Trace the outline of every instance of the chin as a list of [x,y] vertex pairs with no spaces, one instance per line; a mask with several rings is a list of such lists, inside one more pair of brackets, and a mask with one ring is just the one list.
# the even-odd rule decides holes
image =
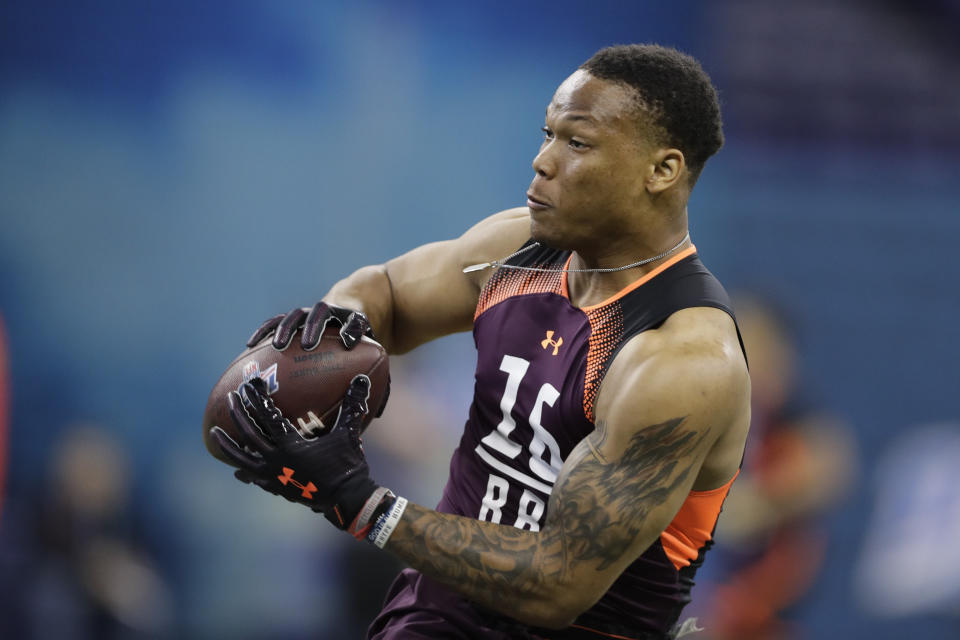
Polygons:
[[535,212],[531,212],[530,233],[531,238],[542,245],[555,249],[564,250],[569,248],[567,245],[569,240],[565,238],[561,232],[553,225],[548,224],[543,221],[537,221]]
[[556,231],[556,229],[541,224],[539,225],[535,222],[531,222],[530,237],[535,241],[546,247],[559,250],[573,250],[571,239]]
[[557,245],[557,240],[548,230],[535,223],[531,223],[530,238],[544,246],[556,249],[562,248]]

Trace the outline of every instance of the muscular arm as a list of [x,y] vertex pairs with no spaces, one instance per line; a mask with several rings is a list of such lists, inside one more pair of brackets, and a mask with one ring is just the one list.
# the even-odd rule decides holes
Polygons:
[[391,354],[404,353],[423,343],[441,336],[470,329],[479,292],[492,270],[485,270],[467,274],[462,273],[464,267],[505,257],[517,249],[529,236],[529,215],[526,207],[498,213],[480,222],[457,239],[424,245],[384,264],[362,268],[338,283],[324,296],[324,300],[335,305],[363,311],[369,319],[377,338]]
[[[663,345],[657,335],[625,346],[603,384],[597,404],[597,429],[575,448],[562,467],[549,502],[544,529],[534,532],[440,513],[410,504],[385,548],[414,567],[458,591],[475,602],[529,624],[562,629],[603,595],[620,573],[647,548],[668,525],[698,478],[705,458],[729,431],[744,431],[748,420],[749,384],[739,351],[733,352],[728,338],[718,346],[712,337]],[[723,471],[733,474],[736,465]]]

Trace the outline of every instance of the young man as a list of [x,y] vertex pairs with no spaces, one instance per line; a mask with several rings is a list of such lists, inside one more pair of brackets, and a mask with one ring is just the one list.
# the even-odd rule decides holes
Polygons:
[[[368,631],[371,638],[671,638],[710,540],[722,503],[739,469],[749,422],[749,375],[726,292],[698,259],[687,232],[687,198],[705,162],[723,143],[717,93],[693,58],[661,46],[631,45],[602,49],[561,84],[550,102],[526,207],[494,214],[455,240],[425,245],[383,265],[363,268],[339,283],[309,312],[301,308],[267,322],[250,340],[253,344],[272,333],[274,346],[284,348],[299,329],[304,346],[315,345],[327,321],[338,320],[348,349],[371,328],[390,353],[402,353],[436,337],[473,328],[478,354],[475,399],[437,511],[410,503],[377,486],[369,477],[355,425],[364,411],[369,381],[358,376],[347,395],[337,423],[320,436],[302,435],[283,418],[258,383],[229,398],[234,419],[245,439],[242,447],[219,432],[213,435],[239,467],[238,477],[323,512],[335,524],[371,541],[410,564],[390,589],[384,609]],[[286,466],[319,488],[312,498],[280,481]]]

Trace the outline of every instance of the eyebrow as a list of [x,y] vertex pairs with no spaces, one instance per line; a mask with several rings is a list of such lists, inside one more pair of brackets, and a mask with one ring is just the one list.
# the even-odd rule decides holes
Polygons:
[[[592,124],[598,124],[598,120],[592,116],[588,115],[568,114],[560,117],[561,120],[572,121],[579,121],[586,122]],[[549,111],[549,106],[545,111],[545,116]]]

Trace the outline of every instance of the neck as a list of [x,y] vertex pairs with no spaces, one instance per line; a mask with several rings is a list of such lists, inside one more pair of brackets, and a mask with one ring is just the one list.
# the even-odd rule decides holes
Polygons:
[[[571,301],[577,306],[589,306],[607,299],[692,245],[686,226],[667,234],[657,234],[656,240],[647,235],[644,240],[632,239],[627,242],[619,242],[617,247],[610,247],[605,251],[591,252],[575,251],[570,262],[567,283]],[[645,263],[615,271],[595,271],[577,272],[582,269],[618,269],[639,262]]]

